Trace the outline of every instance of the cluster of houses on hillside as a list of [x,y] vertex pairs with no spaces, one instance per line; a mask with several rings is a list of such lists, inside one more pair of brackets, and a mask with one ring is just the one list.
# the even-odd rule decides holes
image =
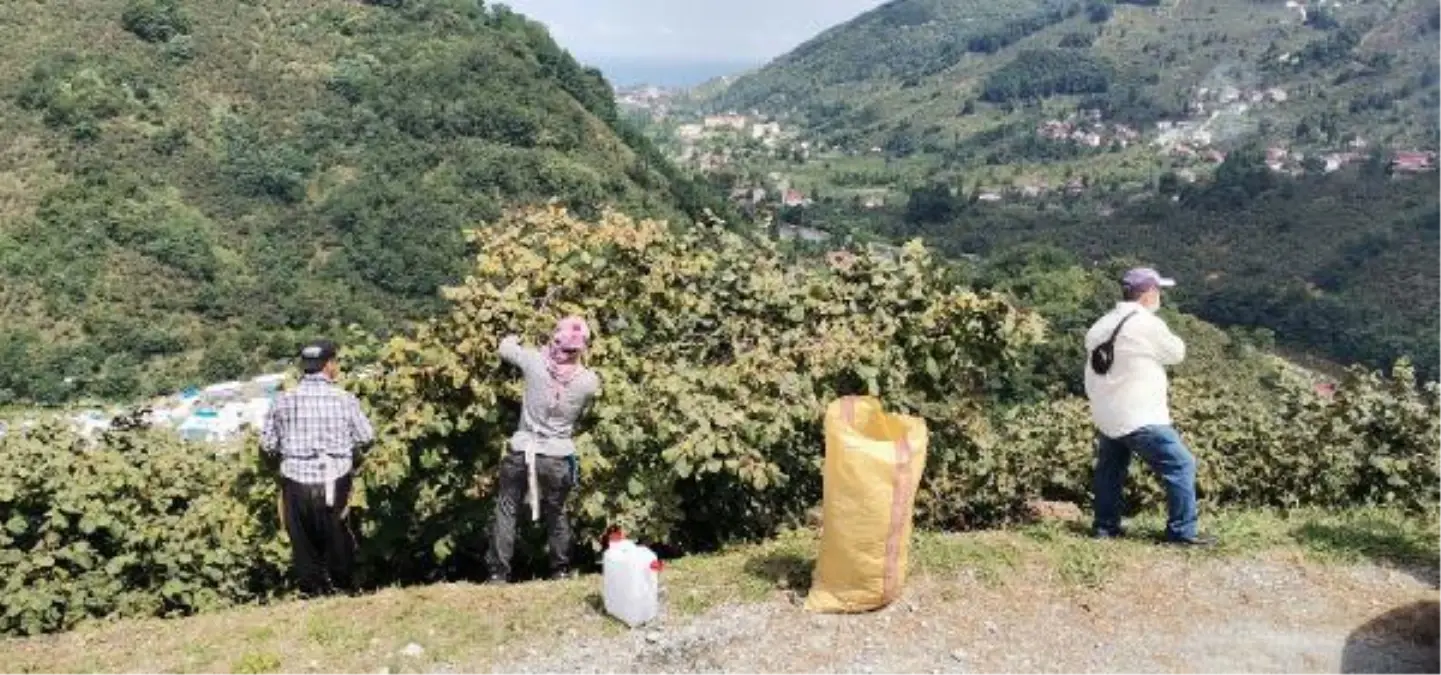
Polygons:
[[[276,373],[259,376],[248,381],[225,382],[201,388],[192,388],[170,397],[154,400],[132,412],[116,409],[107,411],[96,409],[82,411],[63,418],[71,428],[86,438],[92,438],[116,426],[120,420],[131,416],[142,425],[171,430],[184,440],[206,443],[224,443],[241,437],[249,430],[260,430],[274,398],[281,390],[286,380],[286,374]],[[30,414],[13,426],[17,429],[30,429],[42,423],[40,415]],[[0,422],[0,435],[6,434],[7,426]]]
[[780,123],[737,113],[705,116],[701,121],[679,125],[676,129],[676,136],[681,140],[694,142],[719,133],[735,133],[760,142],[768,148],[775,148],[782,139],[783,133]]
[[1187,105],[1187,112],[1194,116],[1202,116],[1224,111],[1235,112],[1245,112],[1248,108],[1243,106],[1250,106],[1266,104],[1283,104],[1288,101],[1289,95],[1286,90],[1279,87],[1260,89],[1243,89],[1228,84],[1217,88],[1203,87],[1197,88]]
[[[811,143],[804,141],[796,142],[780,123],[756,116],[733,113],[706,116],[699,121],[678,125],[675,130],[675,138],[680,146],[679,159],[706,171],[718,170],[730,165],[734,157],[741,154],[759,151],[774,156],[787,155],[805,160],[811,154]],[[706,143],[712,139],[718,143]]]
[[[1248,113],[1257,107],[1285,104],[1291,96],[1281,87],[1245,88],[1227,85],[1196,88],[1187,105],[1188,119],[1157,121],[1153,143],[1162,155],[1182,166],[1178,174],[1183,180],[1195,181],[1195,172],[1186,167],[1199,164],[1218,165],[1226,160],[1227,153],[1214,146],[1231,134],[1238,124],[1243,124]],[[1124,124],[1107,124],[1098,110],[1086,110],[1061,118],[1042,121],[1034,130],[1038,137],[1057,142],[1069,142],[1093,148],[1118,146],[1124,148],[1141,140],[1142,132]],[[1307,154],[1277,145],[1267,149],[1266,165],[1275,171],[1299,175],[1309,169],[1329,173],[1366,159],[1367,141],[1358,138],[1349,142],[1344,149],[1316,155],[1313,161],[1307,162]],[[1397,151],[1390,157],[1389,166],[1393,173],[1408,174],[1434,171],[1437,167],[1436,153],[1425,151]],[[1000,189],[981,192],[981,201],[1000,201],[1004,196]],[[1067,192],[1079,189],[1072,185],[1066,185]]]
[[1021,199],[1036,199],[1046,195],[1059,194],[1070,197],[1079,196],[1090,188],[1089,179],[1082,177],[1072,177],[1057,185],[1051,185],[1048,181],[1032,179],[1018,179],[1013,185],[1001,187],[987,187],[979,189],[974,196],[977,201],[989,203]]
[[675,90],[656,86],[618,87],[616,93],[616,102],[622,108],[647,112],[654,121],[668,117],[675,99],[680,93]]
[[[1308,169],[1307,154],[1280,146],[1267,147],[1265,163],[1272,171],[1300,175],[1310,170],[1319,170],[1324,173],[1331,173],[1345,166],[1365,161],[1368,155],[1364,151],[1368,144],[1363,139],[1356,139],[1348,143],[1346,150],[1317,154]],[[1388,167],[1393,174],[1404,175],[1430,172],[1437,170],[1437,153],[1433,151],[1413,151],[1394,151],[1388,162]]]
[[1115,145],[1124,148],[1138,141],[1141,136],[1139,131],[1125,124],[1108,124],[1102,121],[1100,110],[1089,110],[1084,113],[1074,113],[1066,118],[1045,120],[1037,126],[1036,132],[1041,138],[1061,142],[1068,141],[1092,148],[1108,147]]
[[1166,121],[1157,122],[1157,135],[1152,144],[1159,147],[1163,155],[1179,158],[1199,158],[1218,163],[1224,160],[1225,154],[1210,147],[1216,136],[1207,123],[1190,120],[1182,121]]
[[770,172],[763,183],[770,186],[770,189],[761,185],[739,186],[733,189],[729,195],[732,202],[745,207],[756,207],[766,203],[774,196],[780,206],[790,208],[810,206],[814,201],[799,189],[792,186],[789,179],[778,172]]

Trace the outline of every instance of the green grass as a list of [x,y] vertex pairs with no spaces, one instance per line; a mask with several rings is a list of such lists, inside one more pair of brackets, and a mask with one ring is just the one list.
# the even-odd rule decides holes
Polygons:
[[[622,634],[627,629],[604,615],[599,596],[599,577],[592,575],[571,581],[521,584],[500,588],[455,584],[389,589],[363,596],[245,608],[179,620],[141,620],[91,624],[66,635],[0,640],[0,662],[15,671],[210,671],[246,673],[314,671],[373,672],[383,666],[393,672],[431,671],[438,668],[485,669],[486,664],[564,639]],[[1202,530],[1218,535],[1223,544],[1212,550],[1180,550],[1153,543],[1163,527],[1160,515],[1148,514],[1133,520],[1127,540],[1095,541],[1085,536],[1083,523],[1041,523],[1008,530],[956,534],[917,532],[911,545],[909,585],[923,586],[943,601],[964,600],[964,579],[973,579],[1002,593],[1029,593],[1040,583],[1081,592],[1103,588],[1128,569],[1164,561],[1189,565],[1212,565],[1232,560],[1263,559],[1323,568],[1365,563],[1399,567],[1434,578],[1438,559],[1437,517],[1360,509],[1346,513],[1243,511],[1203,512]],[[798,600],[808,590],[819,540],[815,532],[796,530],[768,542],[674,561],[663,573],[667,610],[681,621],[722,604]],[[413,641],[425,650],[417,658],[400,654]]]

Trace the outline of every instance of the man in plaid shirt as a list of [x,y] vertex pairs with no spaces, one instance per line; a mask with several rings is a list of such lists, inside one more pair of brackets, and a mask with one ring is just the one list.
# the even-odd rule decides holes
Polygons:
[[296,388],[277,397],[268,413],[262,429],[261,444],[264,453],[279,457],[282,479],[282,511],[285,528],[291,540],[293,572],[303,594],[318,595],[351,587],[355,541],[344,520],[354,470],[375,435],[356,398],[336,385],[339,374],[336,345],[322,339],[305,347],[300,355],[304,375]]

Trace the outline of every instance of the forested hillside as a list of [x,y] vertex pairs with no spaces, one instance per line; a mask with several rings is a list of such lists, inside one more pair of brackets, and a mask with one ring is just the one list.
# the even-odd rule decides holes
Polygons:
[[8,4],[0,19],[0,321],[0,401],[56,402],[80,396],[117,398],[233,376],[292,351],[301,337],[345,323],[385,333],[438,307],[438,285],[456,280],[467,259],[462,229],[497,217],[506,204],[555,199],[585,214],[610,203],[634,212],[682,219],[706,201],[643,137],[620,124],[607,81],[560,50],[542,26],[499,6],[463,0],[358,3],[341,0],[61,0]]
[[1406,355],[1437,373],[1437,111],[1441,70],[1436,51],[1441,8],[1420,0],[1294,3],[1245,0],[1008,0],[1001,2],[895,0],[825,33],[711,96],[709,109],[752,111],[790,126],[811,151],[801,160],[719,162],[725,185],[745,186],[774,172],[815,202],[813,207],[777,209],[783,219],[831,233],[918,234],[951,253],[994,255],[1020,243],[1054,243],[1092,261],[1131,256],[1173,270],[1188,282],[1179,294],[1189,309],[1220,325],[1268,327],[1281,344],[1340,362],[1364,362],[1378,368]]
[[1264,133],[1260,126],[1291,134],[1302,121],[1307,127],[1297,140],[1317,140],[1362,132],[1375,142],[1406,145],[1434,140],[1438,70],[1435,46],[1441,9],[1421,0],[1301,3],[1308,7],[1289,7],[1281,0],[1217,0],[1209,3],[1180,0],[895,0],[821,34],[712,96],[709,107],[780,114],[798,119],[822,139],[863,150],[876,143],[897,152],[946,147],[971,134],[1079,102],[1101,109],[1111,119],[1142,124],[1193,112],[1197,88],[1285,89],[1285,106],[1255,106],[1230,133]]

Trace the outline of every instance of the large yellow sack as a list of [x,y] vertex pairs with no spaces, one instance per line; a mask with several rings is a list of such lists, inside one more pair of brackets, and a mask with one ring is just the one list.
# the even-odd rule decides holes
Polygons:
[[871,397],[848,397],[829,404],[825,419],[826,446],[823,473],[823,503],[821,548],[806,609],[818,612],[865,612],[883,607],[896,599],[905,581],[915,495],[924,469],[928,437],[923,419],[885,413],[879,400]]

